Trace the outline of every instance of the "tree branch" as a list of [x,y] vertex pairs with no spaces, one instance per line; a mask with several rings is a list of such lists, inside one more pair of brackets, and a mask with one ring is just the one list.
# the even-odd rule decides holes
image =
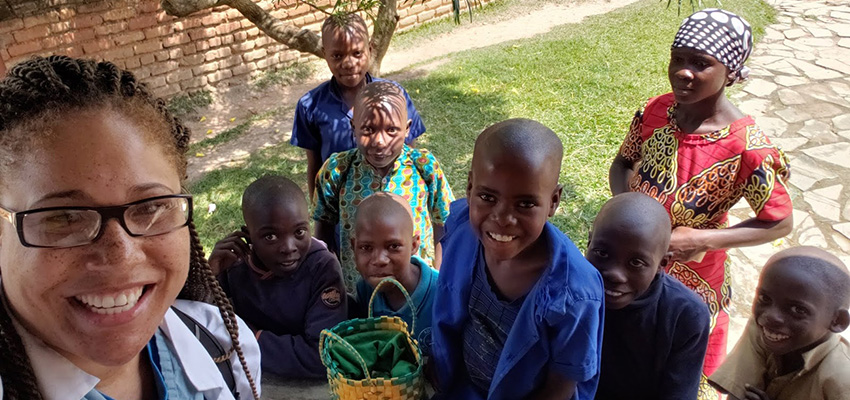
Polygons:
[[374,19],[374,27],[371,41],[372,46],[370,72],[373,76],[380,76],[381,63],[388,49],[399,19],[397,11],[397,0],[382,0],[377,13]]

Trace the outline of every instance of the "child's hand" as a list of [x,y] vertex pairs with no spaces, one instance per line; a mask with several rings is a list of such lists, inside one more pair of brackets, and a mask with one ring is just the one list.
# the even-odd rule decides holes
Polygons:
[[769,396],[762,390],[752,386],[746,383],[745,388],[746,391],[745,395],[745,399],[741,400],[771,400]]
[[246,260],[251,252],[249,245],[246,242],[250,240],[247,233],[241,231],[237,231],[217,242],[209,258],[209,264],[215,276],[228,269],[239,260]]
[[704,231],[684,226],[680,226],[673,229],[669,246],[668,253],[671,257],[670,260],[684,262],[695,260],[700,262],[708,248],[703,239]]

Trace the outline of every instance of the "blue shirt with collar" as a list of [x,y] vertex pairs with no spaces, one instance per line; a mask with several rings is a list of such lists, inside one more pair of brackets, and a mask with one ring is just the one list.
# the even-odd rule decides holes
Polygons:
[[[423,260],[417,256],[413,256],[410,261],[420,269],[420,280],[415,290],[410,295],[415,311],[415,329],[412,333],[414,339],[418,341],[423,354],[429,354],[429,349],[431,333],[432,311],[438,276],[438,272],[432,268]],[[393,310],[382,293],[375,297],[375,301],[373,305],[373,316],[398,316],[407,323],[409,327],[413,327],[413,312],[407,304],[398,310]],[[368,303],[374,290],[371,286],[362,279],[357,282],[358,317],[368,317]]]
[[[356,147],[351,125],[352,111],[343,100],[338,82],[333,78],[321,84],[304,95],[297,103],[290,143],[295,146],[314,151],[320,154],[322,164],[331,154],[352,149]],[[406,90],[396,83],[401,89],[407,101],[407,110],[411,125],[405,142],[410,145],[414,140],[425,132],[426,128]],[[365,78],[367,83],[387,80],[373,77],[367,73]]]
[[[569,239],[552,224],[547,222],[542,233],[547,240],[550,257],[549,265],[527,296],[510,331],[496,369],[487,398],[492,400],[525,399],[543,386],[551,369],[567,379],[578,382],[573,400],[588,400],[594,398],[599,377],[603,332],[604,308],[604,294],[601,276]],[[469,208],[464,198],[453,203],[443,239],[443,258],[433,309],[432,334],[432,356],[437,377],[438,398],[453,399],[482,399],[470,382],[462,357],[462,329],[469,319],[468,305],[472,280],[472,268],[480,243],[469,222]]]

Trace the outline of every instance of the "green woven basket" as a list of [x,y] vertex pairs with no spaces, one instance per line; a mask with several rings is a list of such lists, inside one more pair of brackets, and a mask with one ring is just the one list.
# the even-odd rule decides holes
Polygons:
[[[334,327],[322,331],[319,346],[320,357],[327,370],[328,379],[333,399],[346,400],[420,400],[424,398],[424,381],[421,354],[417,341],[411,337],[410,333],[415,326],[415,307],[408,293],[400,283],[391,278],[386,278],[377,285],[369,302],[368,318],[356,319],[342,322]],[[401,318],[384,316],[372,317],[372,305],[381,287],[386,284],[395,284],[404,295],[413,313],[413,318],[411,331]]]

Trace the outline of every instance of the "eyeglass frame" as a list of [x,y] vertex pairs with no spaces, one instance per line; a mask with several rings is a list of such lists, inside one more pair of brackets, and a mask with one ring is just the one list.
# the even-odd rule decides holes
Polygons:
[[[0,206],[0,218],[10,222],[17,232],[20,243],[25,247],[36,248],[70,248],[82,246],[96,242],[102,237],[106,223],[112,219],[117,219],[121,227],[129,236],[134,237],[156,236],[172,232],[187,226],[192,222],[193,214],[193,196],[190,194],[171,194],[166,195],[150,197],[122,205],[101,207],[76,207],[72,206],[52,207],[41,208],[14,212]],[[58,210],[69,210],[94,211],[98,213],[101,219],[97,234],[91,241],[77,245],[71,246],[49,246],[35,245],[28,243],[25,239],[23,229],[23,219],[29,214],[48,211],[56,211]],[[130,231],[126,224],[124,215],[127,209],[136,205],[165,198],[182,198],[187,200],[188,213],[186,222],[182,225],[178,226],[171,230],[153,235],[135,234]]]

